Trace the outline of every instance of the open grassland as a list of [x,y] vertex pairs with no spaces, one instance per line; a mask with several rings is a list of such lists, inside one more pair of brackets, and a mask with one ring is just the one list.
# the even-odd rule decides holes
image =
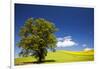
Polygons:
[[[48,55],[47,55],[44,63],[57,63],[70,62],[74,62],[87,61],[93,61],[94,59],[94,51],[93,50],[89,51],[81,51],[77,52],[73,51],[59,50],[55,52],[48,52]],[[36,63],[36,59],[33,57],[25,57],[21,58],[15,58],[15,65],[19,65],[28,64],[34,64],[35,61]]]

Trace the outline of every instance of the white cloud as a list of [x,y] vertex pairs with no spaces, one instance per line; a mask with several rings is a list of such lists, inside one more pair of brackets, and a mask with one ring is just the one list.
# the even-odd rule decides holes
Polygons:
[[84,51],[88,51],[93,50],[93,48],[85,48]]
[[64,39],[62,38],[57,38],[58,41],[62,41]]
[[62,38],[60,37],[61,38],[56,38],[58,39],[57,46],[58,47],[69,47],[77,45],[78,44],[74,41],[73,41],[71,36],[67,36]]
[[81,45],[84,47],[85,47],[88,45],[86,44]]

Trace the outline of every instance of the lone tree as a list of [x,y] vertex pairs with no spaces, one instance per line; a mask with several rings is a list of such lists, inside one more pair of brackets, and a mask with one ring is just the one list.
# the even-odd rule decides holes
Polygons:
[[52,49],[50,50],[55,51],[56,43],[57,42],[56,38],[54,34],[57,30],[57,29],[53,23],[42,18],[31,18],[27,19],[24,25],[24,26],[21,27],[19,34],[20,38],[21,38],[19,42],[18,43],[18,47],[21,48],[21,52],[19,54],[20,56],[24,56],[24,57],[29,56],[33,56],[38,60],[36,61],[40,63],[45,60],[45,56],[47,56],[48,49]]

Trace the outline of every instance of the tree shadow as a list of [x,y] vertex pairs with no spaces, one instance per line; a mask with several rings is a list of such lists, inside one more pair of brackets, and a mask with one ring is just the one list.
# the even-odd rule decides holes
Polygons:
[[36,61],[32,63],[37,64],[45,63],[47,62],[48,63],[53,62],[57,62],[54,60],[45,60],[41,62],[38,62]]
[[18,66],[20,65],[24,65],[33,64],[37,64],[48,63],[57,62],[54,60],[45,60],[41,62],[33,61],[35,62],[24,62],[20,64],[14,64]]

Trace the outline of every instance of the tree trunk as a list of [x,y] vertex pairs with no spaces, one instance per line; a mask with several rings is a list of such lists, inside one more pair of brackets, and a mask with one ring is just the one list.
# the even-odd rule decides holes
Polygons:
[[38,60],[40,64],[42,62],[42,58],[43,57],[39,56],[39,60]]
[[40,49],[39,53],[39,57],[38,62],[41,63],[42,61],[42,55],[43,57],[42,49]]
[[44,52],[43,49],[40,49],[39,53],[39,57],[38,62],[41,63],[45,60]]

